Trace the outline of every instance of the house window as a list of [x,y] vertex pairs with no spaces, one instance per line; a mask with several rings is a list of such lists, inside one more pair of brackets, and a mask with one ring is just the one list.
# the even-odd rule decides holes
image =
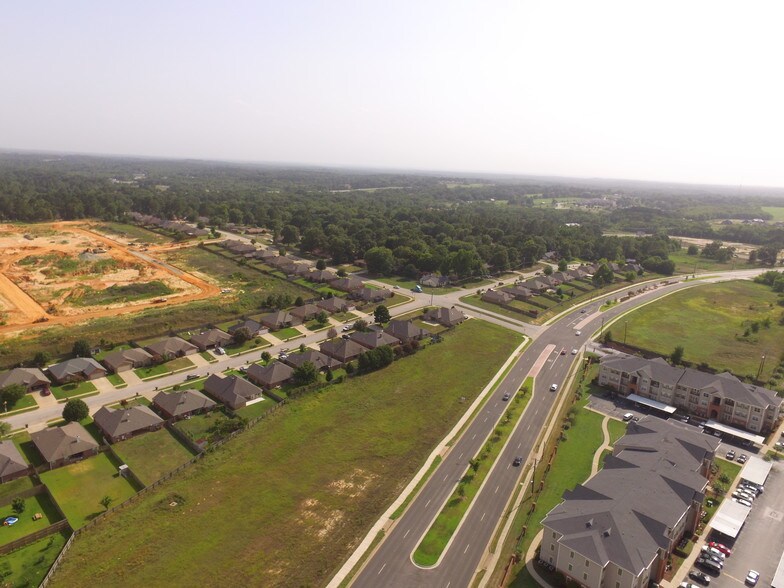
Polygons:
[[622,576],[623,574],[623,570],[619,568],[617,571],[618,571],[618,576]]
[[583,573],[583,579],[586,580],[588,579],[588,575],[587,573]]
[[553,551],[554,551],[554,546],[555,548],[554,544],[551,544],[550,546],[550,550]]
[[573,559],[574,557],[574,553],[572,550],[570,553],[570,559]]
[[553,538],[555,539],[557,536],[556,532],[553,532],[552,535]]
[[573,565],[571,564],[568,565],[568,570],[571,571],[572,571],[573,567]]
[[585,566],[588,567],[589,567],[590,564],[588,559],[586,559],[585,562]]

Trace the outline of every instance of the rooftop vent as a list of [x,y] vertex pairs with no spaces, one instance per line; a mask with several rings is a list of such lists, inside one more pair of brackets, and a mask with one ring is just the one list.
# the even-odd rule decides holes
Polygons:
[[602,535],[605,537],[609,537],[611,534],[611,530],[612,529],[608,528],[607,529],[603,531]]
[[586,527],[589,528],[591,528],[592,527],[594,522],[593,519],[589,519],[586,523]]

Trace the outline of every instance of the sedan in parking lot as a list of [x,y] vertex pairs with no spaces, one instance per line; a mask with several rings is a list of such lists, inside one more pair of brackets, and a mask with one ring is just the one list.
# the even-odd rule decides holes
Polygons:
[[721,543],[715,542],[713,541],[708,543],[709,547],[716,549],[721,552],[726,556],[730,556],[732,552],[728,547]]
[[710,559],[702,557],[697,559],[696,564],[697,565],[718,576],[721,572],[721,566]]
[[725,456],[727,460],[733,461],[734,460],[736,455],[734,451],[735,450],[731,450],[727,452]]
[[758,582],[760,574],[754,570],[750,570],[746,576],[745,583],[750,586],[755,586]]
[[752,507],[752,503],[749,501],[745,499],[741,498],[737,498],[733,497],[732,501],[747,507]]
[[744,464],[747,460],[748,459],[746,454],[742,454],[737,458],[737,462],[741,464]]

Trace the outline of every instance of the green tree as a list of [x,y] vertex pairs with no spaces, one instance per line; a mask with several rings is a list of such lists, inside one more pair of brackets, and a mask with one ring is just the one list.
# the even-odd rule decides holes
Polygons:
[[0,392],[0,402],[4,411],[12,410],[16,403],[26,395],[27,391],[26,387],[21,384],[13,384],[3,388]]
[[265,363],[266,365],[270,361],[272,356],[269,352],[265,351],[261,353],[261,358]]
[[549,265],[545,265],[543,272],[545,276],[549,276],[552,275],[553,271],[553,268]]
[[300,238],[299,231],[296,226],[290,225],[285,225],[281,232],[282,242],[289,244],[294,244],[298,242]]
[[340,268],[337,271],[337,276],[340,277],[346,277],[347,275],[346,269]]
[[105,495],[100,501],[101,506],[103,506],[105,510],[108,510],[113,501],[114,501],[113,498],[108,495]]
[[558,263],[558,270],[562,272],[566,271],[566,270],[568,266],[567,262],[565,259],[561,259]]
[[234,343],[240,346],[247,342],[251,337],[249,329],[243,326],[242,328],[235,330],[232,337]]
[[687,254],[691,256],[697,255],[699,252],[699,248],[697,245],[693,244],[689,245],[687,250]]
[[74,342],[72,349],[72,356],[82,358],[87,358],[91,356],[91,348],[89,342],[83,339],[79,339]]
[[362,319],[358,319],[354,324],[353,326],[354,330],[358,331],[359,332],[365,332],[369,331],[368,325],[367,321],[366,321]]
[[0,437],[4,437],[6,435],[11,432],[12,429],[10,424],[4,421],[0,421]]
[[328,314],[324,311],[322,311],[317,314],[315,318],[317,322],[321,325],[324,325],[328,323]]
[[80,399],[71,399],[66,403],[62,413],[64,420],[68,422],[77,422],[82,420],[89,416],[89,410],[85,402]]
[[318,372],[315,366],[312,362],[306,361],[294,370],[293,375],[293,379],[296,385],[300,386],[310,384],[316,381],[318,377]]
[[300,296],[298,296],[295,300],[294,305],[297,306],[302,306],[304,303],[304,299]]
[[22,497],[18,497],[13,499],[12,504],[12,509],[17,515],[21,515],[25,510],[26,506],[25,501]]
[[375,308],[374,313],[375,322],[380,324],[384,323],[389,322],[391,318],[390,313],[388,309],[385,305],[381,304]]
[[326,268],[326,264],[325,260],[321,259],[319,259],[316,263],[316,269],[319,270],[325,270]]
[[338,333],[335,327],[331,327],[327,332],[327,338],[329,339],[333,339],[337,337]]
[[33,358],[31,363],[34,367],[41,368],[47,365],[50,358],[48,354],[44,351],[38,351]]
[[669,357],[674,365],[679,365],[683,362],[684,350],[683,346],[677,345]]
[[395,258],[392,251],[385,247],[374,247],[369,249],[365,252],[364,257],[369,272],[374,274],[385,275],[391,273],[394,268],[395,262]]
[[331,382],[334,378],[334,376],[333,372],[331,368],[327,368],[325,378],[327,382]]

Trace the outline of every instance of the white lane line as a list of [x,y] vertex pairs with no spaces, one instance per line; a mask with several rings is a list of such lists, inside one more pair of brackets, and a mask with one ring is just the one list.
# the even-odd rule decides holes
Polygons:
[[496,488],[494,493],[497,493],[500,487],[500,486],[499,484]]
[[459,457],[458,456],[458,460],[459,460],[463,457],[464,453],[461,453]]
[[475,433],[472,437],[472,440],[475,439],[476,435]]
[[443,481],[445,481],[443,482],[447,481],[448,477],[448,473],[447,476],[446,474]]
[[511,465],[512,464],[508,464],[507,466],[507,470],[510,469]]
[[488,417],[485,417],[484,421],[485,423],[488,419]]
[[484,520],[486,513],[483,513],[481,518],[480,521],[480,522]]
[[464,552],[464,554],[466,554],[468,549],[470,545],[471,544],[468,544],[465,549]]
[[521,441],[518,445],[518,449],[521,448]]
[[386,565],[386,563],[384,563],[379,571],[377,575],[380,575],[381,573],[384,569]]
[[410,531],[410,529],[408,529],[404,535],[403,538],[405,539],[409,533]]
[[429,499],[426,504],[425,507],[426,509],[429,504],[430,504],[431,500]]

